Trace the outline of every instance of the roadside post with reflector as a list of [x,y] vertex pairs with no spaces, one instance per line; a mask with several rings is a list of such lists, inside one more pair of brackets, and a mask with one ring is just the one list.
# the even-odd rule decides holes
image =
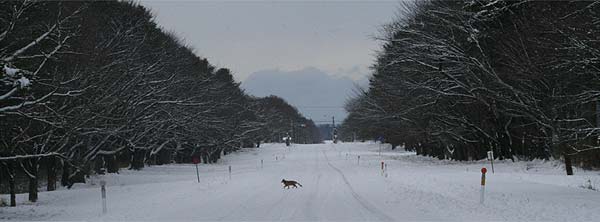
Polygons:
[[481,177],[481,186],[480,199],[480,203],[483,204],[484,202],[485,185],[485,175],[487,171],[487,170],[485,167],[481,169],[482,176]]
[[492,173],[494,173],[494,169],[493,162],[494,158],[493,151],[488,151],[487,154],[488,158],[491,162]]
[[388,177],[387,168],[387,164],[385,164],[384,167],[385,174],[383,175],[387,178]]
[[106,193],[106,181],[102,180],[100,182],[101,188],[102,206],[102,213],[105,214],[107,213]]
[[198,163],[200,163],[200,158],[197,156],[193,156],[192,161],[195,165],[197,174],[197,179],[198,183],[200,183],[199,176]]

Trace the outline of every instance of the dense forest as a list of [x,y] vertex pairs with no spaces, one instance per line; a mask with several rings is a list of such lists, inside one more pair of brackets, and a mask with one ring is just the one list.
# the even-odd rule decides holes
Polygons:
[[396,19],[383,27],[377,39],[383,43],[373,66],[369,86],[347,102],[346,106],[349,116],[341,127],[344,140],[350,140],[355,132],[360,139],[372,139],[381,136],[394,147],[403,146],[420,154],[446,159],[463,160],[484,159],[488,151],[493,151],[497,159],[562,158],[569,165],[572,160],[584,167],[600,167],[600,17],[600,4],[596,1],[536,1],[472,0],[456,1],[433,0],[425,1],[404,2]]
[[193,156],[201,157],[203,163],[215,163],[221,156],[244,147],[259,147],[261,142],[281,142],[281,137],[291,133],[296,143],[321,143],[321,138],[312,120],[306,119],[293,107],[279,97],[256,98],[246,94],[234,79],[230,70],[213,66],[204,58],[200,58],[176,36],[161,29],[155,22],[149,10],[135,3],[116,1],[83,2],[79,1],[0,1],[0,191],[12,193],[11,204],[15,204],[14,193],[28,190],[30,201],[35,202],[39,185],[44,182],[48,190],[55,190],[57,181],[69,188],[73,183],[82,182],[91,174],[116,173],[121,168],[140,169],[149,164],[182,163],[190,162]]

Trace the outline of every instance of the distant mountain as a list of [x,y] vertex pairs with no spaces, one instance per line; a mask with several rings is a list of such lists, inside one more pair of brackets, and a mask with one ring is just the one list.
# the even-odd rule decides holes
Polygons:
[[301,70],[294,71],[266,70],[256,72],[251,74],[241,85],[249,94],[261,97],[271,95],[275,95],[283,98],[291,104],[297,107],[303,115],[314,120],[316,124],[326,123],[330,123],[332,114],[336,119],[336,123],[340,123],[345,118],[347,114],[343,109],[344,102],[352,95],[356,84],[351,79],[344,77],[338,77],[330,75],[314,67],[309,67]]

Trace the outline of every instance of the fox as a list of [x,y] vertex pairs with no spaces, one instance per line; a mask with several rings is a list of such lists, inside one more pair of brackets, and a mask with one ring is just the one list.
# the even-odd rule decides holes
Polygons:
[[289,187],[294,186],[292,187],[297,188],[296,184],[297,186],[298,184],[301,188],[302,186],[301,184],[297,182],[292,180],[288,180],[282,179],[281,183],[285,186],[282,188],[286,189],[285,188],[289,189]]

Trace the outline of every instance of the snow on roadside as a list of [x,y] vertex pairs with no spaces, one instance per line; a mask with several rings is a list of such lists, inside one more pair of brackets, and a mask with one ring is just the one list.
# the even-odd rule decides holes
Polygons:
[[[589,181],[596,190],[600,182],[600,171],[588,171],[577,168],[574,176],[567,176],[562,163],[556,160],[513,161],[507,160],[494,162],[495,173],[491,172],[490,162],[484,160],[467,162],[444,160],[428,157],[418,156],[414,153],[397,150],[384,149],[380,157],[378,144],[367,144],[368,148],[352,152],[358,149],[349,143],[345,150],[341,147],[338,152],[347,152],[351,154],[361,155],[361,165],[366,168],[377,169],[380,161],[384,161],[388,166],[387,179],[389,196],[397,196],[389,201],[401,203],[407,200],[413,200],[415,205],[421,207],[427,212],[432,206],[438,211],[434,213],[446,218],[462,220],[533,220],[558,221],[593,221],[600,215],[600,192],[584,188]],[[479,204],[481,167],[487,167],[486,200],[484,205]],[[355,174],[354,180],[359,180],[360,174]],[[483,219],[482,214],[487,216]]]
[[[120,173],[96,177],[87,184],[77,184],[74,189],[40,193],[39,203],[28,203],[26,194],[18,194],[19,206],[15,208],[0,207],[0,220],[188,220],[263,221],[282,220],[286,221],[345,220],[438,220],[471,221],[499,220],[506,221],[538,220],[551,221],[591,221],[600,217],[600,192],[582,188],[588,179],[596,183],[600,177],[600,172],[577,169],[574,176],[566,176],[559,161],[497,161],[493,164],[496,172],[492,173],[488,161],[463,162],[442,160],[420,156],[398,149],[392,151],[386,144],[379,156],[379,144],[369,143],[340,143],[338,144],[294,145],[290,148],[280,144],[265,144],[261,149],[247,149],[225,156],[218,164],[200,165],[200,184],[196,182],[195,167],[189,163],[147,167],[139,171],[124,170]],[[100,179],[108,181],[109,214],[102,216],[98,183]],[[480,167],[488,167],[485,204],[479,204]],[[281,178],[297,179],[304,187],[284,191],[279,183]],[[229,179],[227,167],[233,166],[233,179]],[[384,174],[381,170],[381,161],[387,164],[388,169]],[[265,166],[261,167],[261,159]]]

